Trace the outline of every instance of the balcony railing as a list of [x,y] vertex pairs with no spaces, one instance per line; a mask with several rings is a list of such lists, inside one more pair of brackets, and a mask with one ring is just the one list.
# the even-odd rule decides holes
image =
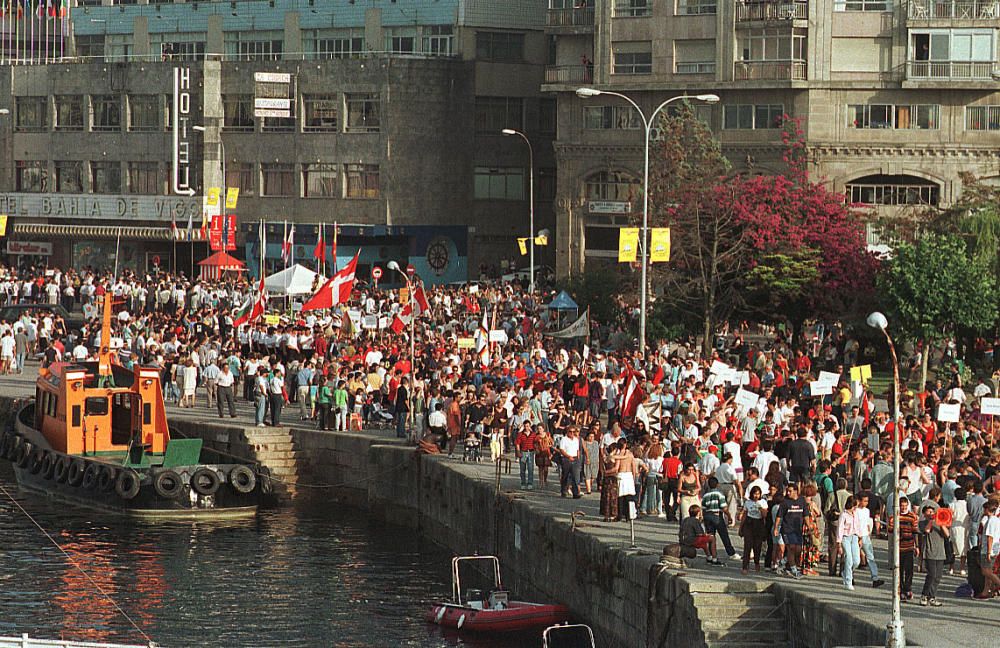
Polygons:
[[645,3],[640,3],[627,0],[616,2],[614,9],[614,17],[646,17],[652,15],[652,1]]
[[551,27],[567,27],[571,26],[592,27],[595,25],[594,11],[593,7],[548,9],[547,14],[547,25]]
[[783,20],[808,19],[808,2],[791,2],[765,1],[761,2],[747,1],[737,3],[736,22]]
[[783,61],[739,61],[734,64],[734,80],[806,80],[806,62],[799,60],[785,60]]
[[593,76],[593,66],[577,64],[573,65],[548,66],[545,68],[544,83],[588,83],[592,82]]
[[954,19],[977,20],[991,20],[1000,18],[1000,3],[995,0],[980,1],[958,0],[912,0],[909,5],[908,14],[910,19]]
[[909,61],[907,79],[971,80],[991,80],[994,69],[993,62],[947,61]]

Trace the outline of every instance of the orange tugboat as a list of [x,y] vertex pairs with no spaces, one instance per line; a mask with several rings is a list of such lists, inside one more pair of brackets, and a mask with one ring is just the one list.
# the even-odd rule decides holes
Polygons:
[[225,518],[254,516],[261,498],[269,492],[271,486],[266,468],[234,463],[227,464],[201,463],[202,439],[172,439],[169,431],[158,368],[137,366],[130,371],[114,361],[111,349],[111,293],[105,295],[98,360],[78,363],[56,363],[40,370],[34,399],[18,411],[14,425],[0,436],[0,456],[11,461],[20,486],[87,506],[146,517],[167,518]]

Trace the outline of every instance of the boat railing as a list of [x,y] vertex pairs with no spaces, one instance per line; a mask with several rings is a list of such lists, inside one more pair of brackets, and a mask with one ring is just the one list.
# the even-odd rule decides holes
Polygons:
[[452,572],[453,600],[456,605],[463,605],[460,575],[460,565],[463,563],[484,562],[491,562],[494,581],[493,591],[503,589],[500,572],[500,566],[498,558],[494,556],[459,556],[452,559]]

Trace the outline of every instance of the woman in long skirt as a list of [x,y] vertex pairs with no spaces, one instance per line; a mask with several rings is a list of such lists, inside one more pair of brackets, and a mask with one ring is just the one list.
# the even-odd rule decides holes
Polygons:
[[616,452],[616,446],[612,445],[602,451],[603,455],[602,461],[603,475],[601,486],[601,494],[600,511],[605,522],[610,522],[618,517],[618,485],[617,468],[618,458]]

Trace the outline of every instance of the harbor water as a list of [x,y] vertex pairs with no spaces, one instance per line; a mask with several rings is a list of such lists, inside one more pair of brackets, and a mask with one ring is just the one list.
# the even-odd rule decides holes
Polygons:
[[421,620],[428,601],[450,598],[450,554],[405,529],[373,523],[360,512],[331,505],[267,510],[253,520],[213,523],[142,523],[123,517],[81,510],[39,495],[19,491],[8,463],[1,462],[0,483],[67,553],[60,552],[35,524],[4,495],[0,493],[0,636],[28,633],[38,638],[144,643],[144,638],[98,589],[110,596],[159,646],[295,646],[353,648],[409,646],[416,647],[520,648],[541,643],[525,637],[483,640],[447,634]]

